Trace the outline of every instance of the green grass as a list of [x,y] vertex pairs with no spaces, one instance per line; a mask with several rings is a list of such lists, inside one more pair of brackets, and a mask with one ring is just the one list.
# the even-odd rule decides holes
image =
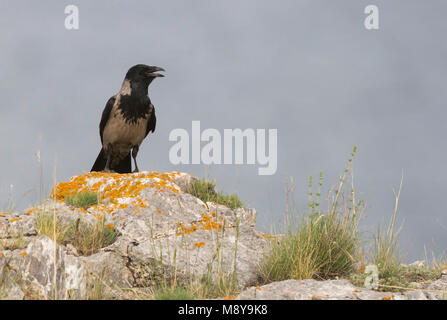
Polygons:
[[99,204],[98,203],[98,195],[95,193],[86,192],[82,193],[79,193],[73,196],[67,196],[65,199],[67,205],[74,207],[79,207],[85,209],[86,209],[90,206]]
[[[54,218],[53,213],[46,211],[40,211],[35,215],[36,223],[36,228],[39,235],[45,235],[52,239],[56,236],[56,242],[62,245],[70,243],[75,247],[80,255],[90,255],[97,252],[102,248],[112,244],[116,238],[116,234],[113,226],[109,225],[105,225],[103,216],[96,219],[94,224],[89,224],[78,219],[67,224],[63,224],[56,216],[56,224],[54,227]],[[54,230],[56,231],[54,235]]]
[[[317,194],[313,198],[312,189],[312,178],[309,184],[309,211],[302,215],[301,220],[293,217],[288,218],[287,232],[279,238],[271,240],[269,253],[265,254],[259,268],[260,276],[264,283],[289,279],[305,279],[309,278],[326,279],[342,276],[348,276],[353,270],[353,265],[357,258],[360,246],[358,231],[358,226],[362,205],[361,201],[356,202],[354,189],[344,190],[345,179],[350,170],[356,149],[353,152],[343,175],[335,192],[330,194],[328,207],[325,211],[320,208],[320,195],[322,183],[321,174]],[[338,200],[344,192],[346,196],[344,203],[339,204]]]
[[189,193],[205,202],[214,202],[228,207],[229,208],[233,209],[233,210],[244,206],[243,202],[239,198],[237,194],[227,195],[222,192],[215,192],[215,183],[205,180],[199,180],[193,183],[192,188],[189,188],[188,193]]
[[161,300],[180,300],[211,299],[232,296],[238,294],[241,290],[241,288],[237,286],[237,281],[233,272],[226,272],[220,269],[211,274],[209,273],[199,278],[195,277],[185,280],[180,280],[175,277],[168,280],[164,279],[155,283],[154,291],[150,299]]
[[182,287],[176,287],[172,288],[167,288],[156,293],[154,297],[154,300],[194,300],[195,298],[191,292],[192,291]]
[[113,226],[107,225],[104,224],[104,218],[97,218],[93,225],[86,223],[82,222],[78,219],[71,228],[70,232],[66,241],[71,243],[77,250],[79,254],[88,256],[97,252],[102,248],[107,246],[115,242],[116,238],[116,233]]
[[52,239],[56,238],[55,239],[58,244],[64,244],[68,238],[69,232],[72,225],[63,225],[56,216],[56,224],[54,220],[55,218],[53,213],[46,210],[40,210],[35,213],[35,220],[37,233],[40,235],[45,235]]
[[[406,266],[402,265],[402,260],[400,250],[398,244],[398,239],[401,229],[396,227],[398,208],[403,179],[403,177],[400,182],[398,193],[394,192],[395,200],[394,209],[389,221],[388,225],[383,226],[379,226],[375,234],[373,234],[373,246],[370,257],[366,257],[363,265],[372,264],[377,265],[379,282],[378,280],[379,291],[385,291],[402,292],[412,288],[416,288],[413,283],[423,282],[438,279],[441,275],[441,266],[426,267]],[[365,279],[368,275],[364,273],[357,274],[353,273],[350,277],[351,281],[356,285],[360,286],[364,286]]]
[[379,279],[396,278],[396,276],[401,270],[401,256],[398,245],[398,238],[401,228],[396,229],[396,224],[398,207],[402,185],[402,178],[401,180],[399,190],[397,194],[395,192],[395,205],[388,226],[383,227],[379,226],[376,233],[373,236],[374,243],[373,256],[370,260],[379,268]]

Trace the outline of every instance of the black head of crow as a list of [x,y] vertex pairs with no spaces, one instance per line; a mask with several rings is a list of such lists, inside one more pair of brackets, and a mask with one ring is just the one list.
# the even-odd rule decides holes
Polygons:
[[115,95],[109,99],[104,109],[99,127],[100,135],[102,144],[102,148],[91,170],[92,171],[114,171],[118,173],[128,173],[132,172],[131,165],[131,156],[133,157],[135,166],[134,173],[139,171],[136,160],[137,153],[142,142],[149,132],[154,132],[156,123],[155,109],[148,95],[148,87],[153,80],[158,77],[163,77],[163,75],[157,72],[166,70],[158,67],[139,64],[130,68],[127,72],[120,91]]

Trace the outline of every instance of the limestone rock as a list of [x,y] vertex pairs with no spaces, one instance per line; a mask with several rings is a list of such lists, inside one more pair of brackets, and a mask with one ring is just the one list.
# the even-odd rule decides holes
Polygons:
[[447,275],[441,275],[443,276],[439,279],[429,284],[427,287],[428,290],[435,290],[439,292],[427,292],[427,297],[428,295],[429,299],[436,300],[447,300]]
[[34,217],[26,214],[20,213],[14,213],[8,214],[2,213],[4,214],[0,214],[0,239],[5,239],[12,238],[34,236],[38,234],[35,228],[35,221]]
[[420,260],[416,261],[412,262],[414,263],[409,264],[409,267],[415,267],[422,268],[426,267],[426,263],[425,260]]
[[177,186],[184,192],[188,192],[188,190],[192,187],[195,182],[199,180],[196,176],[190,174],[184,173],[178,173],[175,177],[174,179]]
[[408,291],[404,293],[407,295],[408,300],[428,300],[428,298],[424,291],[418,290],[411,290],[413,291]]
[[[250,285],[257,280],[257,267],[267,243],[267,237],[253,228],[256,221],[256,210],[241,208],[234,210],[221,205],[204,202],[186,192],[198,178],[188,174],[176,172],[167,173],[145,172],[130,174],[98,173],[93,172],[73,177],[67,182],[59,183],[52,192],[53,200],[46,201],[41,205],[30,209],[25,213],[19,213],[6,217],[0,217],[0,240],[25,234],[31,241],[25,249],[1,252],[6,258],[9,278],[19,279],[20,288],[28,297],[48,299],[53,297],[56,288],[57,298],[81,298],[85,295],[87,282],[93,279],[100,279],[110,288],[151,287],[157,280],[175,278],[179,280],[207,276],[216,277],[220,272],[227,275],[235,273],[240,286]],[[90,256],[80,256],[78,251],[72,244],[56,245],[56,283],[54,283],[53,241],[45,236],[37,237],[35,215],[43,212],[54,213],[62,225],[69,225],[77,220],[92,224],[100,219],[115,232],[117,241]],[[98,194],[100,202],[86,209],[67,207],[64,197],[87,191]]]
[[[2,277],[6,278],[19,284],[23,291],[27,293],[30,297],[40,299],[47,299],[56,297],[62,299],[69,297],[80,297],[85,294],[86,276],[86,271],[85,264],[78,259],[72,256],[66,255],[59,245],[54,246],[54,242],[46,236],[42,236],[37,238],[29,244],[25,250],[15,250],[5,255],[5,265],[8,266],[3,268]],[[56,268],[54,265],[54,249],[56,249]],[[54,279],[54,270],[56,269],[56,276]]]
[[386,292],[380,292],[356,287],[347,280],[333,280],[319,281],[310,279],[304,280],[288,280],[270,283],[261,287],[251,287],[243,291],[236,299],[239,300],[262,300],[266,299],[271,300],[408,300],[406,296],[398,294]]

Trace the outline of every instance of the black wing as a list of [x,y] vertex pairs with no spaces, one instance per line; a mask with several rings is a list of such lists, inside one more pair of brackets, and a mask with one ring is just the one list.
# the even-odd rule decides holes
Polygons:
[[153,105],[151,103],[151,113],[149,117],[147,126],[146,130],[146,134],[145,137],[147,136],[149,132],[154,132],[155,130],[156,124],[156,120],[155,109]]
[[101,144],[103,141],[103,134],[106,124],[108,120],[113,106],[115,102],[115,96],[109,99],[103,111],[99,127],[100,134],[101,140]]

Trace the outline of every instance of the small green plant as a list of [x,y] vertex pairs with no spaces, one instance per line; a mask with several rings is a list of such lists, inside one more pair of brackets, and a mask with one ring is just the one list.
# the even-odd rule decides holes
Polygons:
[[[384,228],[380,226],[374,236],[374,250],[373,263],[379,267],[379,276],[383,278],[393,277],[394,274],[400,270],[401,260],[398,245],[398,237],[402,227],[396,229],[396,224],[398,207],[402,185],[403,178],[402,176],[399,188],[397,195],[394,191],[395,197],[395,202],[394,209],[389,222],[388,226]],[[386,229],[386,231],[382,230]]]
[[117,237],[113,225],[105,225],[104,218],[102,217],[97,218],[93,224],[82,221],[78,219],[69,223],[62,223],[60,219],[56,216],[56,222],[54,221],[55,217],[53,213],[46,211],[40,211],[35,215],[36,223],[36,228],[39,235],[45,235],[53,239],[55,230],[56,242],[62,245],[70,243],[76,248],[79,254],[84,255],[90,255],[97,252],[100,249],[113,243]]
[[322,178],[320,174],[320,181],[316,195],[316,199],[313,199],[311,178],[309,185],[309,212],[303,215],[301,219],[297,221],[289,218],[287,227],[288,231],[281,238],[271,240],[269,253],[265,255],[260,265],[260,275],[264,283],[288,279],[304,279],[309,278],[326,279],[338,276],[347,276],[352,272],[354,263],[359,250],[358,224],[363,206],[361,201],[356,202],[354,188],[352,182],[352,189],[347,192],[347,196],[343,206],[337,202],[343,191],[346,176],[351,168],[356,149],[355,147],[347,166],[337,188],[329,199],[327,211],[323,211],[320,207],[320,191],[322,184]]
[[166,288],[156,293],[154,297],[154,300],[194,300],[195,298],[193,294],[188,289],[181,287],[175,287],[171,288]]
[[215,183],[205,180],[197,180],[188,191],[189,193],[205,202],[213,202],[224,205],[233,210],[244,206],[243,202],[239,198],[237,194],[227,195],[222,192],[215,192]]
[[112,244],[116,239],[116,233],[113,225],[105,225],[103,217],[98,217],[93,225],[85,222],[81,222],[78,218],[75,223],[71,226],[67,241],[71,243],[77,250],[79,254],[88,256],[97,252],[102,248]]
[[79,207],[85,209],[86,209],[90,206],[99,204],[98,203],[98,196],[96,193],[84,192],[83,193],[79,193],[72,196],[67,196],[65,199],[67,205],[74,207]]
[[36,229],[39,235],[45,235],[54,240],[54,234],[57,243],[62,244],[66,242],[71,226],[62,224],[57,217],[55,218],[54,214],[46,210],[38,210],[35,215]]
[[[406,267],[401,265],[401,256],[398,245],[398,237],[402,227],[396,229],[398,207],[402,186],[403,178],[402,176],[400,183],[399,189],[397,193],[393,190],[395,197],[395,202],[394,209],[389,221],[388,225],[383,226],[379,226],[375,234],[373,234],[373,245],[372,254],[365,259],[369,261],[363,264],[374,264],[378,267],[379,287],[379,291],[403,291],[398,288],[412,288],[411,283],[430,280],[440,276],[440,271],[434,268],[422,267]],[[352,274],[350,278],[353,283],[363,287],[367,274]]]

